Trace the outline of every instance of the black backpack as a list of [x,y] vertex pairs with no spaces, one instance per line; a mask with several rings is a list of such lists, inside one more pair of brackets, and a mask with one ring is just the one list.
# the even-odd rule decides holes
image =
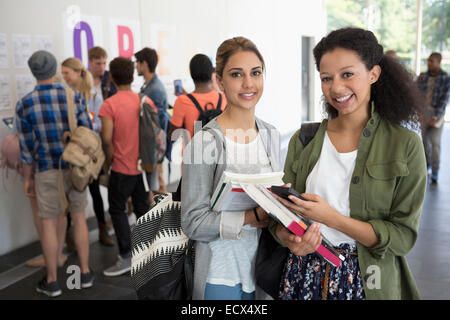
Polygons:
[[[200,105],[196,99],[194,98],[192,94],[187,94],[187,96],[194,104],[197,109],[200,113],[198,120],[202,122],[202,127],[204,126],[213,119],[218,116],[222,113],[221,107],[222,99],[222,95],[223,94],[219,93],[219,97],[217,105],[214,109],[214,107],[212,103],[208,103],[204,106],[203,110]],[[212,107],[211,109],[207,109],[210,104]]]

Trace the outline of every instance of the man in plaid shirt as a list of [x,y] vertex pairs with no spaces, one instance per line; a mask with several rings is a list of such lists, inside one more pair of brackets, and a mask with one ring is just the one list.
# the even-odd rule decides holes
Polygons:
[[[24,168],[24,189],[27,197],[36,197],[39,210],[38,214],[42,221],[42,231],[41,242],[47,271],[47,275],[39,283],[35,290],[50,297],[55,297],[61,295],[61,291],[57,282],[57,267],[59,254],[63,248],[67,221],[65,215],[60,215],[61,211],[58,194],[58,178],[59,160],[64,150],[64,146],[62,141],[63,133],[69,129],[65,89],[59,84],[54,83],[57,63],[55,58],[51,53],[44,51],[37,51],[28,59],[28,64],[37,82],[35,89],[20,100],[16,106],[16,124],[19,137],[21,152],[21,158]],[[81,274],[81,287],[86,288],[93,285],[94,276],[90,271],[88,266],[89,254],[89,236],[84,212],[87,204],[86,191],[80,192],[71,189],[70,173],[67,168],[67,164],[63,163],[64,187],[70,201],[70,212],[75,228],[75,242],[80,262]],[[74,94],[77,125],[91,128],[91,123],[86,108],[86,104],[78,92]],[[32,163],[36,165],[35,170]]]
[[[442,58],[441,53],[433,52],[428,59],[428,71],[420,74],[417,80],[418,85],[425,97],[426,109],[424,117],[424,122],[422,126],[422,135],[427,163],[427,168],[432,170],[431,179],[432,183],[437,183],[440,160],[440,147],[445,111],[446,106],[449,100],[450,90],[450,78],[448,74],[442,70],[440,66]],[[430,151],[431,144],[431,153]]]

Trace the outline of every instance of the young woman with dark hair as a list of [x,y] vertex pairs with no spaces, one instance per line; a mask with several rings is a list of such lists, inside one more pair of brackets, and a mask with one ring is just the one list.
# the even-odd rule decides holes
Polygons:
[[[419,293],[405,257],[416,241],[426,186],[426,166],[423,147],[418,135],[401,125],[417,125],[421,103],[420,95],[406,70],[395,60],[382,54],[383,49],[372,32],[354,28],[346,28],[334,31],[320,41],[314,49],[314,56],[320,76],[328,119],[323,120],[315,136],[305,148],[299,138],[299,130],[291,139],[285,166],[284,181],[302,194],[307,202],[291,196],[292,202],[278,198],[290,209],[320,224],[320,228],[310,228],[302,238],[297,237],[280,225],[272,222],[270,229],[275,238],[290,249],[280,287],[279,298],[284,299],[419,299]],[[334,268],[314,254],[320,243],[321,237],[320,231],[346,258],[340,267]]]

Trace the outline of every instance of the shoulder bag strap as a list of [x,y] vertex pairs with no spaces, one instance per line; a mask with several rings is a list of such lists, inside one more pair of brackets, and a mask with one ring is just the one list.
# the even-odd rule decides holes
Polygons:
[[299,138],[302,143],[305,148],[314,137],[319,128],[321,123],[319,122],[313,122],[309,123],[304,123],[301,125]]
[[187,94],[187,96],[194,104],[197,109],[200,113],[201,114],[203,114],[203,110],[196,99],[194,98],[192,94]]
[[145,94],[141,93],[138,94],[140,101],[140,115],[142,115],[143,107],[146,102],[146,100],[147,96]]
[[218,109],[218,111],[221,107],[222,99],[222,95],[219,91],[219,94],[218,103],[216,109]]
[[[181,192],[182,176],[179,181],[179,183],[176,192],[172,193],[172,199],[175,201],[181,201]],[[225,149],[225,143],[224,141],[217,143],[217,136],[214,132],[214,130],[211,131],[211,133],[214,137],[216,141],[217,145],[217,146],[221,146],[219,153],[219,160],[218,162],[220,161],[220,157],[224,155],[223,154]],[[218,164],[219,163],[216,163],[214,175],[215,177],[216,173]],[[208,128],[202,128],[202,130],[207,131],[210,129]]]
[[70,88],[66,88],[65,90],[66,94],[67,108],[69,127],[71,132],[73,132],[77,127],[77,123],[75,115],[74,101],[73,92]]

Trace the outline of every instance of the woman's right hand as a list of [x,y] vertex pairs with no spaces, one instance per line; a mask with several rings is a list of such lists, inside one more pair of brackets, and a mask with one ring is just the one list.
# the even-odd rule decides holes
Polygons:
[[312,253],[316,251],[319,247],[321,243],[322,239],[320,232],[320,224],[314,223],[310,227],[304,234],[302,237],[298,237],[297,235],[293,234],[286,228],[279,224],[277,226],[276,230],[276,234],[281,241],[289,248],[291,252],[298,256],[304,256]]

